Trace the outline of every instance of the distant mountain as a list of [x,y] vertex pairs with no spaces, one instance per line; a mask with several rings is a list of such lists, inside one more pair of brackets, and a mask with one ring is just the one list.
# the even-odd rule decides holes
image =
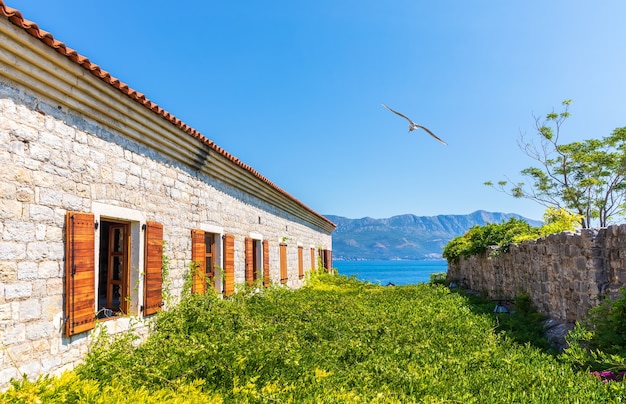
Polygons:
[[440,258],[444,247],[452,238],[463,234],[474,225],[483,225],[489,223],[501,223],[512,218],[522,219],[534,226],[540,226],[541,222],[528,219],[516,214],[487,212],[480,210],[467,215],[418,216],[410,214],[395,216],[384,219],[375,219],[367,217],[359,219],[353,219],[332,215],[324,215],[338,226],[333,233],[333,260],[399,260],[436,259]]

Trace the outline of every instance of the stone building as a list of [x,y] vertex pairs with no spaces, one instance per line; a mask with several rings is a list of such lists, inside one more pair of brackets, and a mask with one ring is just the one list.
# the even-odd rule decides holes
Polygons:
[[0,1],[0,388],[6,388],[10,379],[26,374],[30,377],[72,369],[85,355],[93,327],[100,321],[112,334],[128,329],[132,320],[139,332],[163,304],[164,294],[176,302],[187,278],[195,293],[204,293],[208,287],[227,297],[241,285],[300,287],[307,272],[321,265],[331,268],[331,235],[336,226],[189,126],[32,23]]

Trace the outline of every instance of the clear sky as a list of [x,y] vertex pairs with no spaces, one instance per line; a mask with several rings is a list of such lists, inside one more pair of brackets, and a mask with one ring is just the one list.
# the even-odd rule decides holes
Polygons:
[[[534,118],[560,108],[561,100],[572,99],[571,118],[563,128],[563,141],[602,137],[626,123],[626,2],[622,0],[585,1],[579,0],[474,1],[362,0],[271,1],[49,0],[4,0],[30,20],[205,135],[319,213],[357,218],[364,217],[382,218],[409,213],[426,216],[469,213],[481,209],[541,218],[544,208],[534,202],[514,199],[483,185],[487,180],[520,179],[518,171],[534,164],[516,145],[521,132],[533,137]],[[447,141],[449,146],[442,145],[420,130],[408,134],[407,122],[381,107],[381,102],[403,113]]]

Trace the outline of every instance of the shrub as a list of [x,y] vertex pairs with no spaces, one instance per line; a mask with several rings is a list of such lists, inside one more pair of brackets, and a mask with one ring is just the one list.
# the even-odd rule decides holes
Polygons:
[[[0,395],[0,401],[26,394],[43,399],[59,393],[58,402],[109,402],[111,396],[121,402],[140,402],[158,397],[164,402],[251,402],[355,403],[370,402],[615,402],[626,393],[625,383],[614,383],[611,388],[586,372],[577,371],[532,346],[519,344],[495,330],[494,315],[477,313],[466,298],[441,285],[433,284],[387,287],[362,283],[350,278],[320,274],[307,286],[296,291],[278,287],[265,290],[260,294],[237,294],[230,299],[221,300],[210,296],[189,295],[180,304],[157,315],[153,333],[142,345],[135,346],[131,338],[119,337],[109,340],[97,340],[84,365],[62,378],[71,378],[71,383],[45,377],[34,383],[19,383],[6,395]],[[58,387],[70,384],[67,397]]]
[[590,310],[589,315],[582,323],[578,323],[572,332],[567,335],[569,346],[563,354],[563,358],[580,369],[591,369],[595,371],[609,371],[617,375],[626,370],[626,287],[620,290],[621,295],[616,299],[608,299],[598,306]]
[[475,226],[471,228],[463,235],[452,239],[444,248],[442,256],[452,262],[457,262],[461,256],[466,257],[483,253],[493,247],[492,254],[497,255],[503,252],[507,252],[511,244],[537,239],[555,233],[574,230],[580,226],[581,216],[569,212],[562,208],[548,207],[544,214],[544,224],[540,227],[533,227],[523,220],[512,218],[508,221],[498,224],[487,224],[483,226]]

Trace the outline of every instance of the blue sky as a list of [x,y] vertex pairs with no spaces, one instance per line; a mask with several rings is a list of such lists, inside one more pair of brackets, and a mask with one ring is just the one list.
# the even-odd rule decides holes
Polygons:
[[[626,126],[626,1],[614,0],[597,2],[549,0],[503,1],[330,0],[305,1],[170,1],[4,0],[30,20],[205,135],[317,212],[355,218],[366,217],[382,218],[407,213],[427,216],[470,213],[478,209],[520,214],[539,220],[545,208],[531,201],[515,199],[482,185],[486,180],[519,179],[518,171],[534,164],[516,145],[521,132],[533,137],[534,118],[560,108],[561,100],[572,99],[571,118],[563,127],[563,141],[604,137],[617,127]],[[382,108],[381,102],[405,114],[449,143],[443,146],[421,130],[407,134],[407,122]]]

